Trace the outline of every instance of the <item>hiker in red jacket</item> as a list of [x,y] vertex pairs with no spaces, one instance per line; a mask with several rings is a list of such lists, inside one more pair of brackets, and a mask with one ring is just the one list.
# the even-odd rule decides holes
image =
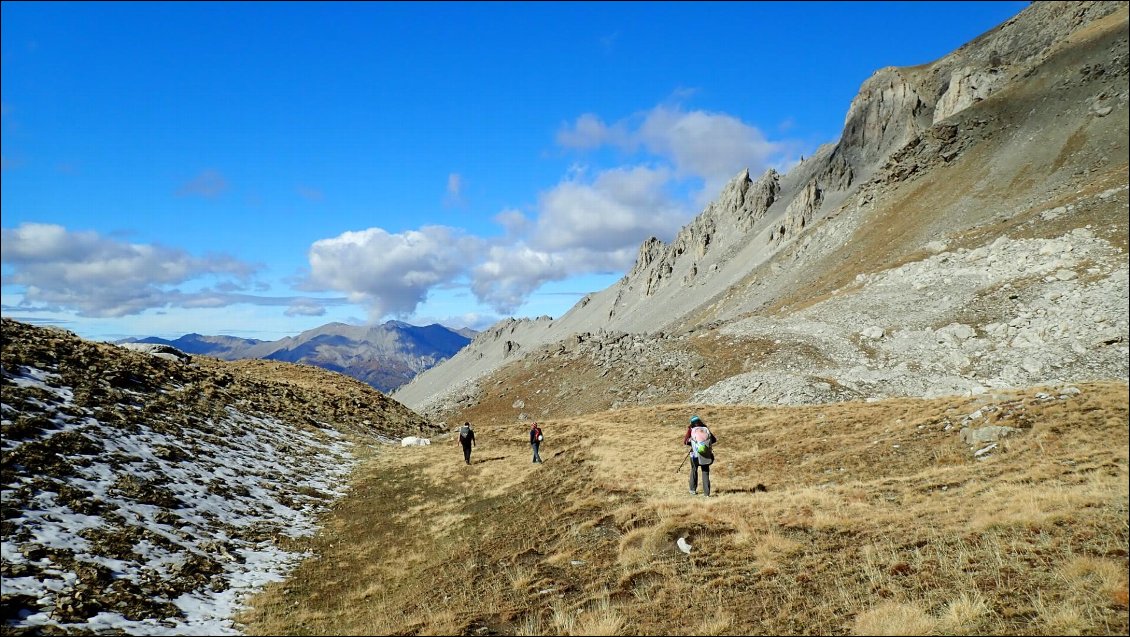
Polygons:
[[530,442],[533,452],[533,463],[542,463],[539,453],[540,444],[543,439],[542,431],[538,424],[535,421],[532,425],[530,432]]

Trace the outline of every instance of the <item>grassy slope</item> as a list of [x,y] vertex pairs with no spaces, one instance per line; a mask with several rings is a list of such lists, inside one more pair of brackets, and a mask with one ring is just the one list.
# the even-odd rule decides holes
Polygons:
[[[470,468],[452,439],[423,448],[377,452],[358,473],[352,494],[339,504],[310,548],[320,557],[305,562],[289,581],[268,587],[241,619],[254,634],[925,634],[1024,634],[1127,633],[1127,385],[1083,384],[1081,394],[1041,400],[1035,390],[989,396],[782,408],[665,406],[639,408],[546,422],[545,465],[530,465],[525,425],[483,425]],[[685,469],[677,474],[685,416],[694,411],[710,423],[720,438],[712,499],[687,496]],[[976,460],[957,434],[962,419],[982,406],[986,423],[1021,427],[984,460]],[[675,549],[675,539],[685,536],[694,547],[689,557]]]

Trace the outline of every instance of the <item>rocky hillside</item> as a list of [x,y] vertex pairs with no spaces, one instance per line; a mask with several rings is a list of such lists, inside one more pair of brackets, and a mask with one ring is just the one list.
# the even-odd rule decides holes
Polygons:
[[264,341],[227,336],[207,336],[189,334],[173,340],[150,337],[121,341],[168,345],[190,354],[202,354],[226,360],[260,359],[309,364],[353,377],[383,392],[389,392],[404,384],[417,374],[449,358],[469,342],[475,333],[470,330],[452,330],[441,325],[415,326],[398,321],[389,321],[379,326],[356,326],[339,323],[332,323],[275,341]]
[[122,346],[84,341],[67,331],[33,327],[5,318],[2,325],[2,489],[3,609],[6,634],[69,632],[181,633],[214,634],[234,632],[230,618],[244,596],[266,582],[277,580],[303,556],[290,550],[294,539],[314,532],[315,517],[346,491],[344,478],[370,449],[406,435],[432,435],[439,430],[406,408],[356,380],[310,366],[255,360],[230,363],[149,344]]
[[395,398],[435,419],[544,417],[577,414],[608,407],[689,400],[717,403],[801,404],[851,399],[981,393],[988,389],[1127,377],[1128,97],[1127,6],[1116,2],[1039,3],[940,60],[916,67],[880,69],[847,108],[843,135],[785,174],[739,175],[668,245],[653,238],[642,245],[636,265],[619,283],[583,299],[563,317],[504,321],[481,333],[462,352],[396,391]]

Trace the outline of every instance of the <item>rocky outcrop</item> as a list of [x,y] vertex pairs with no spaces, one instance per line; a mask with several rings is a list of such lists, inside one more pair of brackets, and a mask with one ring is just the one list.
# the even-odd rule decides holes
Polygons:
[[932,123],[933,98],[923,85],[920,73],[907,69],[888,67],[877,72],[865,82],[849,107],[838,149],[839,155],[854,165],[865,166],[874,164],[905,144]]
[[936,105],[933,116],[933,122],[936,123],[990,96],[1003,83],[1004,75],[998,68],[981,69],[970,67],[961,67],[953,70],[947,84],[946,90],[941,96]]
[[780,174],[770,168],[756,181],[751,180],[748,170],[743,170],[728,183],[715,202],[710,203],[692,223],[683,228],[669,246],[653,236],[641,245],[634,267],[620,284],[623,289],[638,283],[643,297],[653,296],[661,287],[672,281],[677,268],[683,275],[683,284],[693,279],[698,271],[698,263],[713,249],[721,244],[740,242],[765,216],[780,194]]
[[784,223],[778,235],[778,239],[793,235],[802,231],[812,220],[823,200],[823,190],[817,181],[813,180],[793,199],[786,210]]

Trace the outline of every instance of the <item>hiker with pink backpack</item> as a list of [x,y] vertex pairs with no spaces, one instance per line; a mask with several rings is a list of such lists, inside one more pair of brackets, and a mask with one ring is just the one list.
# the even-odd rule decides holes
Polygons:
[[697,495],[698,477],[700,469],[702,474],[703,495],[709,498],[711,489],[709,471],[714,459],[712,447],[718,441],[699,416],[692,416],[684,438],[684,445],[689,446],[690,468],[689,489],[690,495]]

